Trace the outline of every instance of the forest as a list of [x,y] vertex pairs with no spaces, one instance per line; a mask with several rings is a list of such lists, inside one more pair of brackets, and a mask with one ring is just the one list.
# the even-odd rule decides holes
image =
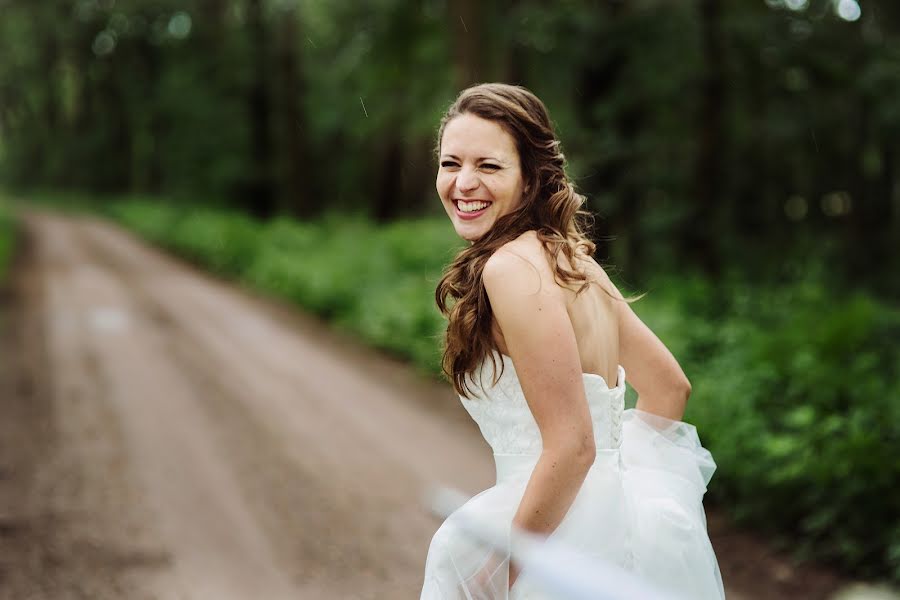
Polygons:
[[811,264],[822,264],[845,285],[862,285],[896,297],[900,289],[892,243],[900,230],[897,139],[900,135],[900,9],[893,1],[869,2],[864,9],[852,0],[630,0],[566,1],[552,4],[523,0],[482,3],[471,0],[399,2],[176,0],[4,0],[0,60],[0,121],[3,181],[10,185],[35,185],[103,193],[148,193],[232,206],[261,217],[283,213],[302,218],[347,210],[383,221],[437,212],[431,155],[437,119],[458,90],[474,82],[495,80],[526,85],[544,100],[557,124],[574,178],[597,214],[601,254],[640,281],[644,272],[688,268],[716,275],[736,267],[754,278],[789,279]]
[[434,189],[436,126],[458,91],[476,82],[499,81],[526,86],[544,100],[553,118],[574,180],[596,218],[591,235],[598,243],[597,257],[628,291],[649,295],[634,307],[674,351],[695,385],[687,419],[696,422],[721,468],[708,498],[746,527],[757,528],[801,558],[818,560],[855,576],[900,580],[900,381],[900,63],[900,4],[887,0],[376,0],[0,0],[0,184],[9,196],[44,205],[89,207],[216,272],[288,299],[361,338],[436,374],[443,323],[433,304],[434,283],[458,246]]

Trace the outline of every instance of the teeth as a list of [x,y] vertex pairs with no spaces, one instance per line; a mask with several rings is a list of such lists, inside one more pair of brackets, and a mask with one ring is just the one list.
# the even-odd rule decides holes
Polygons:
[[481,201],[467,201],[459,200],[458,205],[459,209],[463,212],[474,212],[482,209],[488,206],[489,203]]

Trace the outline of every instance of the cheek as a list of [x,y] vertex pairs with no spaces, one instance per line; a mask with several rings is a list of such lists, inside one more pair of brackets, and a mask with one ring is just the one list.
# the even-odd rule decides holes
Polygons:
[[445,174],[438,174],[435,184],[436,189],[442,200],[447,200],[449,188],[452,183],[452,178]]
[[504,202],[510,202],[515,194],[514,186],[505,181],[492,181],[485,184],[489,192],[494,199]]
[[516,178],[514,181],[510,182],[509,191],[510,199],[517,203],[521,203],[524,198],[524,183],[520,178]]

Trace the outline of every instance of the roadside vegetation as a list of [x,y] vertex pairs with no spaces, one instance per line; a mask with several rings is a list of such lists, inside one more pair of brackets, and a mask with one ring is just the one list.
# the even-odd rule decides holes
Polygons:
[[262,224],[242,214],[215,209],[181,209],[158,203],[132,201],[109,205],[108,214],[150,240],[214,272],[248,284],[264,292],[284,298],[350,332],[370,344],[407,359],[422,370],[438,373],[443,320],[433,301],[434,289],[444,264],[448,262],[459,242],[452,230],[439,220],[399,221],[380,227],[361,219],[326,218],[314,223],[303,223],[288,219],[277,219]]
[[0,287],[4,286],[6,282],[16,239],[16,221],[11,207],[7,201],[0,195]]
[[[703,277],[663,276],[641,290],[650,292],[633,307],[675,353],[691,379],[694,390],[685,420],[696,424],[719,465],[708,499],[726,509],[737,521],[769,534],[801,557],[819,559],[863,576],[899,579],[900,529],[896,482],[900,480],[900,401],[900,383],[894,375],[900,366],[900,311],[864,292],[831,290],[817,269],[807,270],[792,283],[763,287],[734,278],[716,285]],[[381,226],[359,219],[326,218],[308,224],[281,218],[263,224],[238,213],[214,209],[181,208],[156,202],[130,201],[110,204],[107,213],[144,237],[212,271],[289,300],[373,345],[406,358],[423,370],[438,375],[443,321],[434,305],[433,292],[442,268],[461,244],[443,218],[412,220]]]

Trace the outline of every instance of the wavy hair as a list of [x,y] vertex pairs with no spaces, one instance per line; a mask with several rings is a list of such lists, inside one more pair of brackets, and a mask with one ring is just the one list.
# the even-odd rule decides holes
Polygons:
[[[442,118],[437,138],[436,150],[438,154],[446,125],[456,117],[469,114],[495,122],[513,137],[519,154],[524,189],[521,203],[511,212],[498,219],[488,232],[458,254],[445,270],[435,292],[436,303],[448,320],[442,364],[443,371],[459,394],[470,397],[467,377],[490,355],[496,367],[496,358],[491,351],[498,350],[491,330],[493,313],[482,279],[483,269],[488,259],[497,249],[528,231],[535,231],[552,266],[557,280],[566,284],[579,284],[576,295],[591,285],[587,276],[575,269],[578,249],[592,255],[596,247],[585,234],[592,221],[592,215],[581,208],[587,199],[576,191],[565,170],[565,157],[544,103],[526,88],[490,82],[470,87],[461,92]],[[571,268],[560,261],[560,253],[564,254]]]

